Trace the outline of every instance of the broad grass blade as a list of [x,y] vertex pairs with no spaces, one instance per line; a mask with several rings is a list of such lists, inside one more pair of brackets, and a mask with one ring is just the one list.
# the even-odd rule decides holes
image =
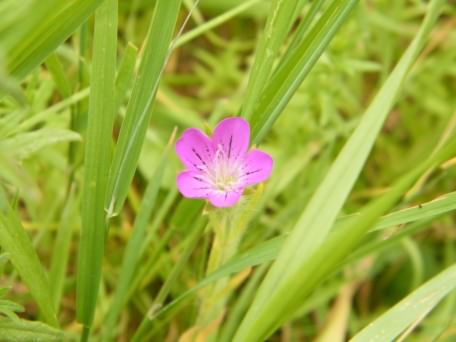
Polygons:
[[85,138],[84,175],[82,194],[82,223],[78,258],[77,281],[77,318],[84,326],[84,338],[87,338],[94,315],[101,276],[101,271],[105,240],[106,228],[104,201],[106,197],[107,183],[111,158],[112,131],[116,102],[113,98],[115,91],[115,82],[117,43],[117,0],[106,0],[96,12],[93,51],[92,75],[90,93],[87,134]]
[[122,124],[109,175],[109,193],[106,199],[107,214],[108,218],[116,215],[122,207],[135,172],[151,114],[151,109],[166,60],[169,54],[170,45],[180,7],[181,0],[156,1],[154,13],[146,41],[143,48],[141,62],[130,100],[128,104],[126,116]]

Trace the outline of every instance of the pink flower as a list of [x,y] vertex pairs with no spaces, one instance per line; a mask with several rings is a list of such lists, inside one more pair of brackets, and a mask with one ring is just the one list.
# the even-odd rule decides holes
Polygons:
[[185,130],[180,138],[176,143],[176,152],[187,169],[177,176],[177,186],[182,195],[188,198],[207,199],[216,207],[230,207],[238,201],[246,187],[265,181],[271,174],[273,160],[269,155],[259,150],[253,149],[248,151],[250,136],[250,126],[244,119],[237,117],[223,119],[215,129],[211,139],[199,130],[192,128]]

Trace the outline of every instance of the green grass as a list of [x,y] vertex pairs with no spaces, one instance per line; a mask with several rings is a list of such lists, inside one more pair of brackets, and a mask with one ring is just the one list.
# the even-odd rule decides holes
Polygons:
[[[456,260],[455,212],[456,100],[456,8],[446,1],[284,0],[182,0],[137,0],[23,1],[5,0],[0,5],[0,273],[0,340],[5,341],[178,341],[317,341],[452,340],[456,338],[455,264]],[[273,175],[265,184],[246,191],[241,204],[223,212],[201,201],[182,198],[176,188],[175,177],[183,167],[174,155],[174,142],[187,126],[210,132],[221,118],[240,114],[251,123],[252,143],[274,156]]]
[[[108,229],[104,203],[108,187],[109,168],[111,161],[111,136],[116,107],[115,87],[116,55],[117,41],[116,37],[117,27],[117,0],[109,0],[104,2],[96,12],[93,45],[93,61],[91,71],[91,81],[86,137],[84,160],[84,174],[81,199],[81,231],[79,247],[77,275],[76,281],[77,287],[77,318],[84,326],[83,340],[89,334],[94,317],[101,276],[106,233]],[[112,101],[107,100],[110,96]]]

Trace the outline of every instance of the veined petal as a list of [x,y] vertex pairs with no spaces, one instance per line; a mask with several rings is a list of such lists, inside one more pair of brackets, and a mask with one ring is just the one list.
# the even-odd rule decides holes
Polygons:
[[185,171],[180,173],[177,177],[177,186],[180,192],[184,197],[191,198],[208,198],[210,193],[214,191],[212,186],[205,181],[202,177],[201,173],[197,171]]
[[224,155],[223,157],[228,160],[232,159],[236,160],[244,156],[248,149],[250,137],[250,128],[248,122],[239,117],[233,117],[231,118],[227,118],[221,121],[214,130],[213,139],[214,148],[218,150],[221,146]]
[[242,186],[253,185],[264,181],[269,178],[272,170],[273,162],[272,158],[266,153],[259,150],[251,150],[247,155],[245,162],[245,167],[241,178],[241,182]]
[[199,129],[191,128],[185,130],[180,138],[176,143],[176,152],[183,164],[190,170],[204,170],[212,161],[215,154],[214,147],[210,139],[203,133]]
[[244,189],[240,189],[237,191],[222,192],[220,191],[213,191],[209,193],[208,198],[211,204],[216,207],[222,208],[229,207],[233,205],[237,202],[238,202],[242,194],[243,190]]

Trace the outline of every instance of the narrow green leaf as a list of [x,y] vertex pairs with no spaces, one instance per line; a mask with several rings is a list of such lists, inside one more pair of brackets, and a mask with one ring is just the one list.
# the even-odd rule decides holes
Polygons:
[[[5,294],[11,289],[9,288],[2,288],[0,287],[0,319],[4,318],[5,317],[1,317],[2,315],[7,317],[13,320],[17,320],[19,319],[17,315],[18,312],[23,312],[25,311],[24,307],[12,301],[4,299],[1,298],[5,296]],[[0,256],[0,261],[1,259],[1,254]]]
[[11,130],[6,134],[10,135],[15,134],[22,131],[26,131],[30,129],[37,124],[48,120],[59,112],[69,107],[74,104],[79,102],[85,99],[89,96],[90,89],[86,88],[76,93],[56,104],[36,114],[25,120]]
[[39,130],[16,135],[12,137],[1,141],[0,144],[0,151],[14,155],[17,159],[25,159],[47,146],[62,142],[79,141],[82,139],[78,133],[69,130],[53,128],[44,128]]
[[57,53],[52,53],[46,60],[46,66],[51,74],[53,78],[62,97],[65,98],[69,97],[71,94],[71,85],[69,80],[65,73],[65,71],[58,57]]
[[352,338],[350,342],[377,341],[392,341],[415,322],[420,320],[426,316],[443,298],[456,288],[456,265],[449,267],[418,288],[392,308],[387,311]]
[[134,78],[134,72],[137,55],[138,51],[137,47],[130,43],[129,43],[125,49],[123,58],[119,67],[116,78],[116,86],[117,108],[116,112],[117,114],[126,96],[129,89]]
[[36,183],[26,171],[18,165],[13,155],[3,154],[5,153],[0,153],[0,178],[2,182],[6,184],[10,184],[17,188],[23,195],[25,199],[37,198],[39,191]]
[[74,222],[77,221],[75,214],[79,208],[77,207],[74,193],[75,189],[72,187],[69,194],[58,225],[57,233],[52,254],[52,258],[50,272],[50,281],[54,307],[57,313],[58,311],[64,287],[64,282],[69,258],[71,249],[71,239],[73,235]]
[[380,230],[388,227],[400,225],[420,220],[428,219],[434,217],[450,212],[456,209],[456,192],[452,192],[447,194],[439,196],[439,197],[431,201],[427,202],[408,208],[403,209],[390,214],[383,217],[381,221],[375,226],[374,230]]
[[0,65],[0,98],[6,95],[8,95],[15,99],[17,103],[23,106],[26,104],[26,99],[20,86],[20,83],[16,79],[5,74],[3,69],[3,65]]
[[128,296],[134,275],[137,271],[139,261],[143,254],[142,248],[144,240],[146,236],[146,230],[152,211],[156,204],[156,200],[167,164],[170,151],[174,143],[175,132],[174,132],[167,147],[164,152],[162,157],[158,164],[156,169],[149,181],[143,197],[143,201],[134,223],[132,235],[128,241],[124,255],[122,259],[122,264],[117,284],[109,310],[105,320],[105,332],[103,338],[105,340],[111,340],[115,334],[115,328],[120,312],[127,302]]
[[[342,150],[301,216],[283,246],[276,261],[275,261],[262,284],[252,305],[236,335],[236,341],[256,341],[264,338],[274,330],[278,322],[283,319],[283,307],[289,305],[291,299],[299,293],[297,284],[291,284],[292,279],[296,280],[296,274],[306,266],[309,257],[313,252],[318,251],[334,223],[364,164],[376,138],[392,106],[402,84],[411,66],[422,47],[438,15],[441,3],[437,0],[432,2],[427,15],[417,35],[364,114],[360,123]],[[271,309],[272,302],[275,306],[273,315]]]
[[58,326],[56,315],[52,303],[49,280],[28,236],[21,224],[20,220],[17,215],[13,210],[6,202],[4,195],[1,195],[2,199],[0,218],[0,245],[4,251],[8,253],[8,257],[11,262],[29,289],[30,293],[38,305],[45,321],[54,326]]
[[13,320],[18,319],[17,312],[25,312],[24,308],[20,305],[11,301],[7,300],[1,300],[0,298],[0,316],[3,315]]
[[112,129],[116,102],[112,98],[115,93],[116,50],[117,36],[117,0],[105,0],[102,6],[96,11],[93,47],[93,57],[87,133],[85,138],[84,179],[82,193],[82,223],[78,258],[77,281],[77,319],[84,324],[84,336],[87,337],[94,315],[101,276],[102,259],[104,252],[106,225],[104,207],[104,199],[106,198],[107,182],[111,157]]
[[[291,98],[315,64],[339,29],[346,20],[356,4],[359,0],[334,0],[311,30],[294,50],[290,54],[285,63],[280,63],[276,71],[264,89],[258,103],[254,108],[250,120],[252,127],[252,139],[254,144],[258,144],[262,139],[288,103]],[[304,21],[301,25],[306,25]]]
[[23,78],[32,70],[36,67],[77,29],[80,25],[84,23],[100,4],[103,0],[69,0],[65,1],[55,0],[36,0],[31,2],[30,6],[27,11],[27,20],[23,20],[23,17],[19,17],[6,33],[0,37],[6,51],[6,68],[7,72],[18,78]]
[[6,320],[0,319],[0,340],[6,342],[29,341],[39,342],[62,341],[64,337],[62,331],[58,330],[40,322],[35,322],[23,320]]
[[170,44],[178,16],[181,0],[174,0],[164,1],[156,1],[154,12],[144,49],[141,62],[130,100],[128,104],[126,116],[122,124],[117,145],[114,153],[114,157],[109,176],[109,194],[106,199],[107,214],[108,218],[116,215],[122,206],[127,195],[129,187],[137,167],[139,157],[146,133],[151,113],[151,109],[159,83],[162,72],[169,53]]
[[199,36],[207,32],[231,19],[237,15],[247,10],[262,0],[248,0],[229,10],[218,16],[208,21],[197,26],[196,28],[185,33],[177,39],[175,46],[176,48],[181,46],[185,44]]
[[308,12],[299,25],[294,36],[289,48],[283,58],[281,62],[282,64],[286,63],[287,59],[292,51],[304,40],[309,33],[308,31],[312,24],[315,18],[322,6],[325,0],[316,0],[311,3],[311,6]]
[[195,248],[203,233],[204,229],[207,225],[207,219],[201,216],[199,217],[192,232],[185,241],[181,256],[178,261],[174,266],[165,282],[146,316],[143,319],[139,327],[136,331],[132,339],[132,342],[139,342],[149,340],[151,339],[146,336],[151,332],[154,321],[156,310],[160,308],[170,289],[170,288],[182,271],[186,264],[188,259]]
[[273,64],[289,30],[293,22],[292,18],[299,0],[273,0],[270,6],[270,12],[267,18],[265,29],[258,43],[248,85],[246,90],[245,101],[242,108],[241,113],[244,117],[249,118],[252,114],[254,107],[257,105],[259,97],[273,70]]

